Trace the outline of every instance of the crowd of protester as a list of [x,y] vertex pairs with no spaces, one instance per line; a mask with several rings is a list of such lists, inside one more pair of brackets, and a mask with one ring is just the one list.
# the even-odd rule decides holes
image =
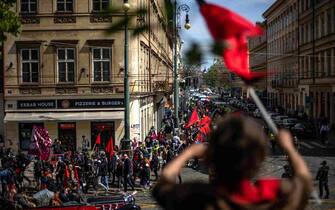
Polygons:
[[[112,154],[98,149],[92,153],[86,145],[81,152],[64,151],[60,140],[54,140],[52,156],[46,161],[34,156],[30,156],[20,151],[15,156],[10,149],[0,150],[1,166],[0,174],[1,182],[1,208],[8,207],[22,208],[40,206],[60,206],[66,203],[82,201],[82,194],[107,194],[112,191],[135,191],[139,188],[149,189],[153,186],[152,182],[158,181],[160,170],[172,161],[189,146],[208,142],[209,132],[204,128],[211,123],[210,129],[216,130],[215,122],[222,120],[230,110],[207,101],[201,102],[190,104],[186,110],[182,110],[180,117],[181,121],[180,130],[175,129],[175,120],[171,110],[167,110],[158,131],[154,126],[148,131],[146,137],[142,140],[136,137],[131,141],[130,150],[122,150],[116,145]],[[187,165],[197,169],[199,164],[198,157],[196,156],[187,160]],[[328,197],[328,189],[323,180],[328,176],[321,172],[317,180],[322,180],[319,188],[324,187]],[[286,173],[283,177],[293,176],[286,165],[284,169]],[[27,176],[27,168],[32,169],[32,176]],[[197,118],[190,124],[192,116],[196,112]],[[179,171],[177,177],[181,184],[182,180]],[[276,138],[270,136],[270,142],[274,142]],[[210,174],[210,178],[216,177]],[[239,115],[238,111],[235,115]]]
[[[161,128],[158,131],[155,127],[151,127],[143,141],[136,138],[132,139],[131,144],[131,150],[122,151],[118,146],[114,146],[113,155],[98,149],[92,152],[85,146],[82,151],[65,150],[60,139],[54,140],[52,147],[52,152],[48,160],[42,160],[37,156],[28,155],[20,150],[15,156],[9,147],[6,151],[3,147],[0,152],[1,164],[0,176],[1,182],[1,203],[0,205],[1,209],[9,207],[21,208],[50,205],[53,206],[59,206],[65,203],[81,201],[81,194],[86,194],[107,193],[111,191],[134,191],[138,188],[143,188],[147,189],[151,187],[153,181],[158,179],[160,170],[186,147],[186,141],[181,141],[179,135],[174,129],[174,119],[171,111],[168,110],[162,122]],[[46,197],[51,196],[47,203],[44,199],[39,200],[38,197]]]

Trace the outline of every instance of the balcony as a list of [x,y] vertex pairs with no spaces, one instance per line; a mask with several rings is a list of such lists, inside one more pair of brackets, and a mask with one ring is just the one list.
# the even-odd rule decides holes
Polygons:
[[156,92],[167,92],[171,91],[172,84],[169,84],[168,80],[164,80],[166,81],[155,81],[153,84],[153,91]]

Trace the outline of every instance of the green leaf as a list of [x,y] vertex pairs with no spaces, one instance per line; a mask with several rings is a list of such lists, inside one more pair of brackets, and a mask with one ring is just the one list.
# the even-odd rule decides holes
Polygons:
[[190,65],[195,64],[201,63],[202,61],[203,56],[202,54],[201,47],[196,43],[192,43],[191,47],[186,51],[185,56],[186,64]]
[[135,12],[136,15],[143,15],[141,16],[148,14],[148,13],[147,9],[143,8],[139,8],[141,9],[137,9]]
[[8,33],[13,35],[16,36],[20,33],[20,29],[21,25],[20,20],[17,16],[17,14],[11,10],[10,9],[16,1],[10,0],[1,0],[0,3],[0,46],[6,39],[7,38],[5,33]]
[[141,26],[134,29],[132,33],[132,36],[134,36],[138,35],[143,32],[149,30],[149,25],[146,24],[146,25]]
[[211,52],[215,55],[222,56],[222,53],[225,48],[224,44],[221,42],[215,41],[217,42],[212,43],[211,48]]
[[122,19],[114,23],[113,22],[109,28],[108,27],[107,33],[114,33],[122,29],[123,29],[126,24],[129,24],[129,18],[122,18]]

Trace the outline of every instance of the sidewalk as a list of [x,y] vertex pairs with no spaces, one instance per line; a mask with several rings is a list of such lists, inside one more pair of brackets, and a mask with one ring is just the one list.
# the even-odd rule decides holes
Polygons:
[[335,147],[335,129],[331,129],[328,135],[328,143],[327,144],[332,146]]

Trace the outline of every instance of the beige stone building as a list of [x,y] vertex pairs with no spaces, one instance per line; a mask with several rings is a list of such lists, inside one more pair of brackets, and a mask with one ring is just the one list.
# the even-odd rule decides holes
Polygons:
[[[118,22],[124,15],[123,11],[107,14],[102,11],[109,6],[122,7],[123,1],[99,0],[18,0],[15,9],[22,21],[22,33],[17,37],[9,37],[4,46],[4,81],[5,117],[5,139],[6,147],[11,147],[15,151],[28,149],[32,128],[35,124],[47,128],[52,139],[61,139],[65,147],[72,147],[80,150],[82,146],[82,136],[90,140],[91,147],[94,143],[96,137],[100,132],[102,142],[101,149],[112,136],[115,144],[119,144],[124,132],[123,70],[124,66],[124,31],[121,29],[111,34],[106,33],[112,22]],[[131,138],[138,136],[143,138],[151,126],[159,126],[164,111],[165,97],[171,91],[172,75],[172,44],[166,24],[163,1],[129,0],[131,7],[129,15],[134,16],[134,9],[142,7],[148,9],[148,14],[141,16],[137,16],[132,19],[129,30],[129,69],[131,97],[130,105],[131,109],[130,116]],[[145,23],[150,23],[150,30],[134,37],[130,36],[135,26]]]
[[299,86],[300,95],[299,103],[309,115],[316,119],[322,117],[328,118],[333,125],[335,121],[335,1],[329,0],[320,1],[302,0],[299,3]]
[[[258,23],[260,22],[256,23],[256,24],[263,28],[264,33],[263,34],[263,35],[251,38],[248,40],[249,54],[249,63],[251,71],[260,72],[266,72],[267,68],[266,64],[267,58],[267,53],[266,32],[266,22]],[[256,90],[260,96],[265,96],[264,93],[266,93],[266,78],[259,81],[254,84]]]
[[262,15],[266,18],[267,24],[267,68],[271,76],[268,78],[267,87],[271,105],[283,105],[286,110],[292,109],[302,112],[315,119],[326,117],[333,125],[335,121],[335,77],[335,1],[329,0],[317,1],[319,0],[292,0],[286,1],[282,0],[278,0]]
[[270,105],[277,106],[279,105],[283,107],[287,110],[296,110],[298,106],[298,36],[298,7],[297,0],[278,0],[266,10],[263,15],[266,20],[267,26],[267,64],[268,76],[267,81],[268,97]]

